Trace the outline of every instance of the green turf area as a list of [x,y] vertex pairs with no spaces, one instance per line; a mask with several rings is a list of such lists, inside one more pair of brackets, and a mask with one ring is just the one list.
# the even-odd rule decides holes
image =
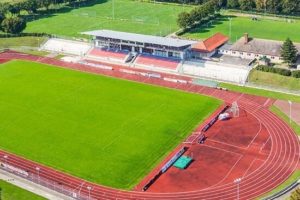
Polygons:
[[[300,20],[296,20],[295,23],[289,23],[281,19],[276,20],[266,19],[261,18],[259,21],[254,21],[249,17],[244,17],[238,16],[240,17],[232,16],[231,40],[233,42],[240,38],[246,32],[250,34],[250,37],[254,37],[267,39],[280,40],[284,40],[289,37],[296,42],[300,42],[300,34],[298,34],[300,31]],[[230,21],[228,20],[228,16],[225,15],[220,18],[212,23],[208,25],[204,25],[189,32],[182,36],[195,39],[201,39],[206,38],[218,32],[220,32],[229,36],[230,36]]]
[[123,80],[96,75],[29,62],[21,61],[13,61],[0,65],[0,131],[2,136],[0,142],[1,148],[94,182],[123,189],[130,189],[134,186],[150,171],[201,122],[211,114],[221,103],[220,101],[209,97]]
[[13,37],[11,38],[0,38],[0,48],[18,47],[22,46],[39,47],[46,39],[47,38],[39,37]]
[[45,199],[32,193],[17,187],[1,180],[0,181],[1,194],[0,199],[3,200],[42,200]]
[[185,7],[174,5],[166,5],[135,1],[127,0],[121,0],[115,1],[115,19],[112,19],[112,0],[105,1],[103,0],[97,0],[98,3],[92,6],[77,8],[75,9],[71,8],[67,8],[60,12],[47,16],[43,16],[39,19],[28,23],[25,32],[44,32],[58,35],[75,36],[81,36],[80,32],[98,29],[109,29],[128,32],[132,32],[157,35],[166,35],[178,30],[178,27],[176,21],[178,14],[184,10],[191,10],[190,6]]
[[263,96],[276,99],[289,100],[296,102],[300,102],[300,96],[296,95],[287,94],[278,92],[268,91],[270,90],[258,89],[249,87],[241,86],[225,83],[220,83],[219,86],[222,87],[226,88],[232,91],[235,91],[243,93],[250,94],[254,95]]
[[[286,181],[277,187],[273,190],[269,192],[268,193],[263,195],[261,198],[264,197],[266,197],[276,193],[282,190],[300,178],[300,170],[296,170]],[[277,115],[287,123],[289,123],[289,117],[286,115],[279,109],[275,106],[271,106],[270,109],[271,111]],[[292,120],[291,126],[298,136],[300,136],[300,126],[298,125],[293,121]]]
[[267,72],[260,71],[253,69],[255,70],[252,70],[249,76],[249,82],[254,83],[258,85],[261,85],[270,86],[274,88],[281,88],[289,90],[299,91],[300,93],[300,79],[298,78],[283,76],[278,74]]
[[[286,122],[289,123],[289,117],[278,108],[276,106],[272,106],[270,109],[271,111],[277,115]],[[293,121],[292,120],[290,125],[297,134],[298,135],[300,136],[300,125],[299,125]]]

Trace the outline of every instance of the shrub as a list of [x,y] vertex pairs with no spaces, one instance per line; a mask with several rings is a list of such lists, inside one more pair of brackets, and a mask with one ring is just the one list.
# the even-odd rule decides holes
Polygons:
[[292,76],[295,78],[300,78],[300,70],[296,70],[292,72]]
[[2,26],[2,30],[6,33],[17,34],[23,31],[26,27],[26,22],[21,18],[17,16],[12,16],[7,18],[6,18],[2,21],[1,26]]
[[285,76],[291,76],[291,71],[287,69],[275,68],[273,69],[275,69],[275,73]]
[[259,65],[256,69],[260,71],[267,72],[269,72],[279,74],[285,76],[291,76],[292,72],[289,70],[288,69],[276,68],[263,65]]

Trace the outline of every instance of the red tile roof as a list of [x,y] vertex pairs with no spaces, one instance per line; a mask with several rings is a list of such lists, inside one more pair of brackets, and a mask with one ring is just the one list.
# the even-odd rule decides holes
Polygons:
[[230,38],[220,33],[216,33],[216,34],[205,40],[197,43],[192,46],[192,49],[196,51],[205,52],[211,52],[215,50],[218,47],[226,43],[229,39]]

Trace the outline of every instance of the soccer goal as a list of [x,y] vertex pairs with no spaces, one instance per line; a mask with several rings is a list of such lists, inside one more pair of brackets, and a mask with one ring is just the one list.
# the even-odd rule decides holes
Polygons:
[[239,117],[239,107],[237,102],[235,102],[237,101],[233,102],[229,110],[229,112],[231,112],[234,118],[235,117]]

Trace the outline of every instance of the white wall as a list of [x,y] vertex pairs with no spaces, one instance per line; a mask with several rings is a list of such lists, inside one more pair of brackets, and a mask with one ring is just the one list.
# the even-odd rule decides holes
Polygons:
[[52,38],[48,40],[41,48],[43,50],[54,52],[61,53],[76,55],[84,55],[88,52],[91,47],[91,44],[83,42],[68,40],[60,39],[56,38]]
[[245,67],[241,66],[237,66],[226,64],[214,62],[184,62],[182,69],[183,73],[207,78],[212,79],[220,80],[221,81],[232,82],[242,84],[246,82],[249,72],[250,68]]
[[284,62],[280,59],[281,58],[277,56],[273,56],[258,54],[242,52],[227,50],[220,50],[219,53],[221,54],[233,56],[238,57],[245,59],[248,59],[252,60],[256,58],[257,59],[261,58],[261,57],[265,56],[270,59],[272,63],[280,63]]

